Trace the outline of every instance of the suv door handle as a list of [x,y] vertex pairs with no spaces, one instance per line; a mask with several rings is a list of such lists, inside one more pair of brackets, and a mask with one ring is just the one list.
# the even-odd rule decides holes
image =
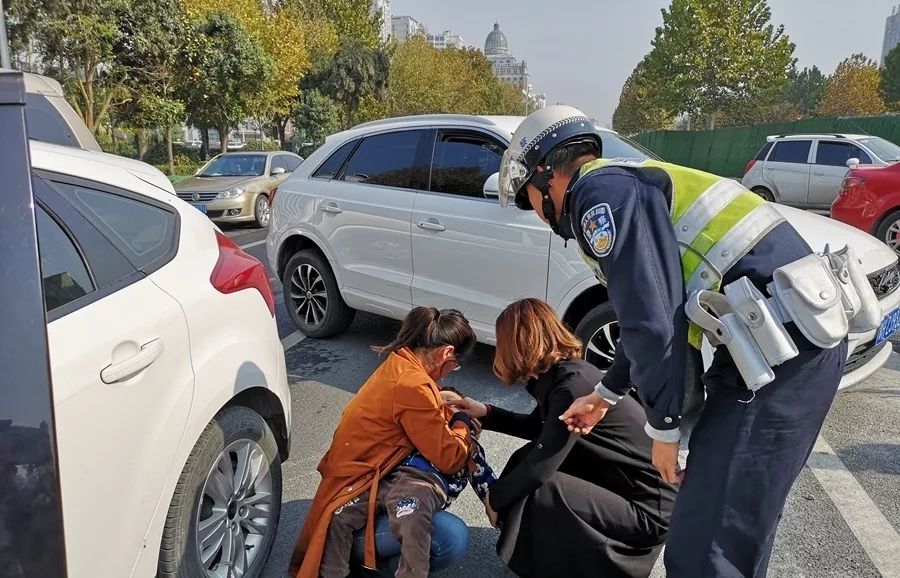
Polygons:
[[335,202],[330,202],[325,204],[321,208],[322,211],[327,213],[338,214],[342,213],[343,209],[338,206]]
[[812,174],[815,176],[823,176],[826,174],[823,172],[813,172]]
[[124,381],[147,368],[163,354],[165,348],[161,339],[155,339],[143,345],[139,352],[121,362],[111,364],[102,370],[100,374],[102,382],[106,384],[111,384]]
[[438,219],[430,218],[428,220],[422,221],[417,222],[417,226],[422,229],[440,232],[441,231],[445,231],[446,227],[437,220]]

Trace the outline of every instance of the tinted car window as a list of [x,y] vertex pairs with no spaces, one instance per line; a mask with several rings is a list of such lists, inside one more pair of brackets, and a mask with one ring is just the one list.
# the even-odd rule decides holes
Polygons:
[[431,190],[475,197],[483,197],[483,185],[489,176],[499,171],[500,162],[503,148],[488,139],[475,135],[443,135],[435,145],[431,177]]
[[891,162],[900,161],[900,147],[891,142],[879,137],[869,137],[871,138],[859,139],[860,143],[867,147],[882,160],[886,162]]
[[404,131],[377,135],[365,138],[348,161],[342,172],[341,179],[345,181],[404,188],[410,188],[417,147],[422,131]]
[[857,158],[863,164],[871,164],[871,159],[864,151],[855,145],[847,143],[828,141],[819,141],[816,156],[816,164],[820,165],[837,166],[846,167],[847,161],[851,158]]
[[315,178],[325,178],[330,179],[334,177],[338,172],[359,140],[351,140],[340,147],[318,168],[312,176]]
[[758,154],[756,155],[755,160],[759,161],[764,160],[773,146],[773,142],[766,142],[760,150]]
[[616,158],[629,158],[652,159],[661,160],[659,156],[641,145],[622,136],[608,132],[601,132],[601,137],[603,149],[601,153],[602,157],[611,159]]
[[298,157],[287,155],[281,155],[281,159],[283,163],[286,168],[287,172],[293,172],[299,166],[302,161],[302,159]]
[[48,313],[93,291],[94,287],[86,266],[73,242],[59,224],[40,207],[36,207],[35,212],[45,306]]
[[223,155],[212,160],[203,170],[200,176],[209,177],[250,176],[260,176],[264,174],[266,163],[266,156],[258,154],[232,154],[228,155]]
[[137,269],[145,269],[164,257],[173,247],[176,241],[176,220],[174,214],[159,207],[123,196],[66,183],[55,184],[77,205],[93,224],[105,234],[126,256]]
[[788,141],[781,141],[776,143],[773,151],[768,160],[771,162],[799,163],[805,164],[808,160],[808,156],[812,141],[804,140],[792,140]]

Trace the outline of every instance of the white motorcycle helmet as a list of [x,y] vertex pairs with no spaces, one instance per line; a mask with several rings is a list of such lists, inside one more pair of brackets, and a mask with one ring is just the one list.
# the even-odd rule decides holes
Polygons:
[[[602,139],[593,122],[581,111],[571,106],[553,105],[540,109],[524,119],[515,132],[510,145],[502,157],[499,174],[499,199],[501,206],[506,207],[512,200],[521,210],[533,210],[525,185],[534,178],[533,184],[541,191],[544,198],[544,214],[552,219],[554,211],[547,211],[547,203],[551,203],[548,182],[553,170],[546,162],[548,154],[558,147],[579,142],[592,142],[596,144],[598,157],[602,150]],[[542,166],[543,171],[537,171],[538,166]]]

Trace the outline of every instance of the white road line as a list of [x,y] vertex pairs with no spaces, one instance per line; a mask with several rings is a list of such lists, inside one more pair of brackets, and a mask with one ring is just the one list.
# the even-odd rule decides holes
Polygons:
[[266,240],[264,238],[263,240],[257,241],[242,245],[239,246],[242,250],[265,244]]
[[888,521],[853,475],[846,467],[827,442],[820,436],[808,461],[807,465],[812,471],[883,578],[900,578],[900,535]]
[[306,336],[298,331],[295,331],[287,336],[281,340],[281,342],[285,351],[289,350],[305,339]]

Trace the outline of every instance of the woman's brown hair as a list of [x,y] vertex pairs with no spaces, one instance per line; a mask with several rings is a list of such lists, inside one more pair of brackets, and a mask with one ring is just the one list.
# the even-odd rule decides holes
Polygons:
[[427,351],[438,347],[450,345],[454,347],[455,356],[458,361],[468,356],[474,348],[476,341],[475,334],[466,318],[459,311],[451,309],[439,310],[434,307],[420,307],[412,309],[406,316],[394,341],[383,347],[372,347],[374,351],[382,354],[395,352],[403,348]]
[[496,337],[497,343],[493,368],[494,373],[505,383],[510,384],[535,378],[544,373],[560,361],[581,357],[582,349],[582,342],[567,329],[558,319],[554,310],[546,303],[538,299],[529,298],[512,303],[499,316],[496,323]]

